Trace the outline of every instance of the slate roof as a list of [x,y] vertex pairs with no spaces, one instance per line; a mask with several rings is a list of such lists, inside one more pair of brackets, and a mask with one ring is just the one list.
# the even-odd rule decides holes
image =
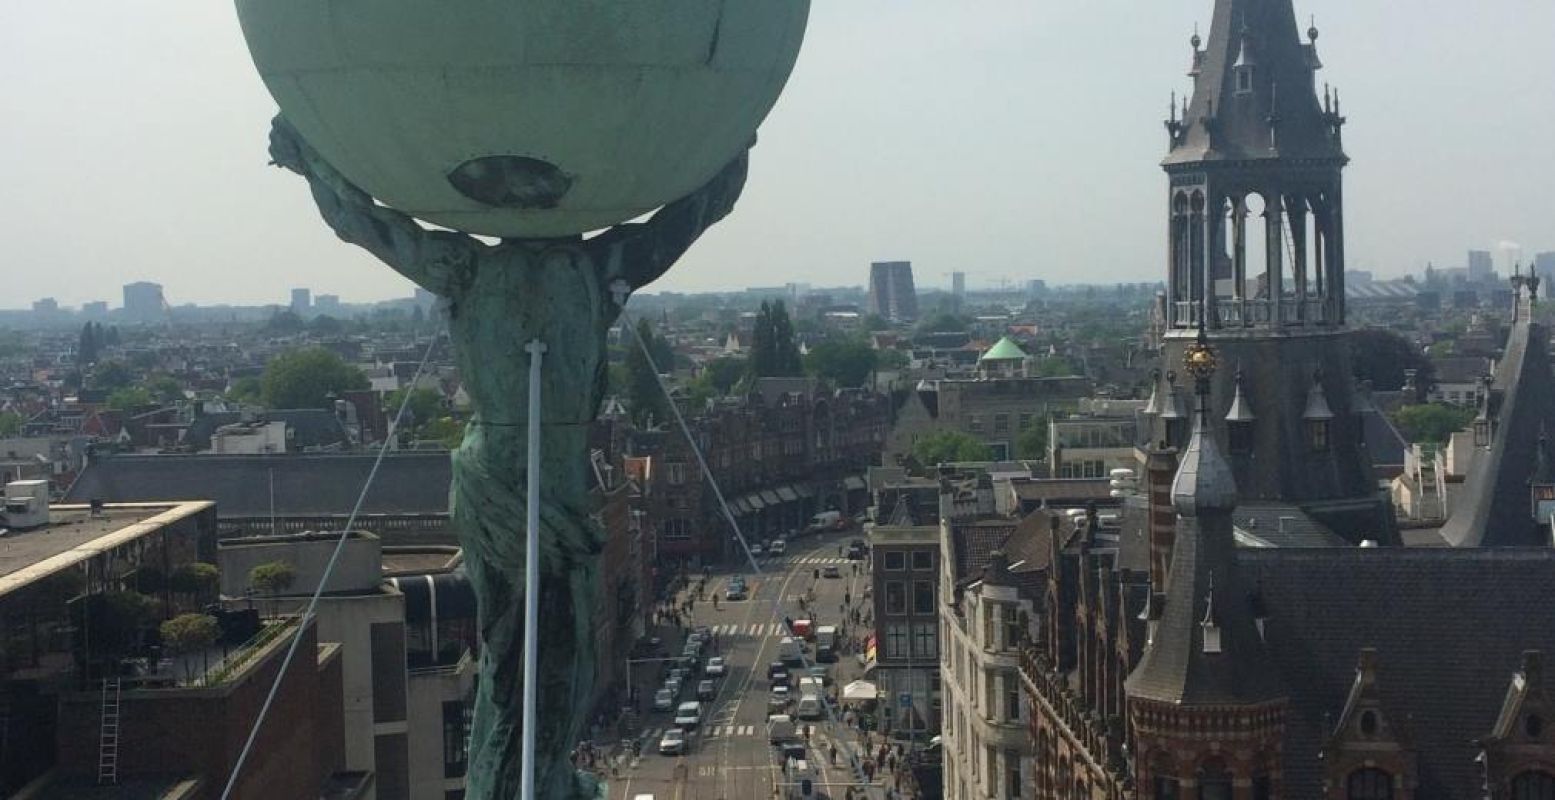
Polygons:
[[1005,519],[952,523],[950,534],[955,572],[953,576],[956,581],[979,578],[992,553],[1002,548],[1016,528],[1016,522]]
[[1285,793],[1291,797],[1322,797],[1322,763],[1315,757],[1327,734],[1325,719],[1337,719],[1351,687],[1360,650],[1367,646],[1378,650],[1378,684],[1385,714],[1403,724],[1418,750],[1420,775],[1418,797],[1468,800],[1482,795],[1472,740],[1490,734],[1524,649],[1555,653],[1555,603],[1548,602],[1548,588],[1555,585],[1555,550],[1540,548],[1473,549],[1342,548],[1238,550],[1238,560],[1246,587],[1257,587],[1269,616],[1266,623],[1268,650],[1290,699],[1284,759]]
[[1344,539],[1294,505],[1270,501],[1249,501],[1241,504],[1232,513],[1233,522],[1237,529],[1273,547],[1341,547],[1349,545],[1348,541]]
[[[1555,431],[1555,376],[1551,370],[1546,329],[1523,318],[1512,325],[1504,357],[1498,365],[1491,388],[1488,413],[1495,426],[1490,451],[1480,455],[1467,475],[1456,511],[1441,528],[1442,537],[1452,545],[1466,547],[1535,546],[1545,542],[1531,514],[1528,480],[1536,467],[1541,430]],[[1546,455],[1555,459],[1546,442]]]
[[[288,448],[296,450],[348,445],[349,438],[338,418],[330,411],[319,409],[283,409],[266,411],[256,415],[255,420],[284,421],[289,430]],[[241,412],[218,412],[201,415],[191,422],[185,434],[183,443],[198,452],[211,448],[211,437],[220,427],[241,422]]]
[[[262,517],[270,515],[271,477],[274,481],[275,511],[280,516],[349,515],[371,468],[376,454],[303,454],[299,455],[120,455],[101,458],[86,466],[67,493],[65,502],[141,502],[165,500],[215,500],[219,518]],[[365,514],[441,514],[449,512],[450,455],[447,451],[394,453],[385,458],[361,511]]]

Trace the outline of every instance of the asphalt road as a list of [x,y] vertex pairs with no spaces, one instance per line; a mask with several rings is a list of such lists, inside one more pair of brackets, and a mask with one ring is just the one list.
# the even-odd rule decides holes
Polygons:
[[[771,800],[786,783],[777,750],[768,743],[766,732],[769,690],[765,666],[775,659],[786,617],[815,619],[817,625],[841,623],[844,592],[857,604],[868,581],[867,574],[853,576],[853,563],[838,555],[838,545],[859,535],[855,531],[793,540],[785,557],[760,559],[762,574],[740,569],[751,589],[748,600],[731,602],[723,599],[731,571],[715,572],[708,584],[708,598],[695,602],[693,625],[708,625],[717,636],[718,650],[709,654],[724,655],[729,667],[685,756],[661,756],[658,751],[659,734],[673,725],[671,712],[647,712],[644,719],[645,734],[641,757],[610,784],[610,800],[633,800],[641,794],[651,794],[655,800]],[[854,740],[823,719],[811,723],[810,760],[821,773],[817,797],[841,798],[856,778],[844,753]],[[862,671],[851,653],[827,666],[838,690]],[[829,565],[838,566],[841,578],[815,578],[815,572]],[[813,590],[812,613],[799,610],[798,600]],[[679,700],[693,699],[698,677],[689,681]],[[831,745],[839,745],[839,767],[828,763]],[[807,662],[814,663],[814,645],[806,649]],[[710,598],[713,591],[720,597],[716,610]],[[679,653],[679,642],[668,642],[673,652]]]

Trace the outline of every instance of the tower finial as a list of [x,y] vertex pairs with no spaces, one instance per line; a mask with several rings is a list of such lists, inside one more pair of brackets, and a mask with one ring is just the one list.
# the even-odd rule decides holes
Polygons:
[[1195,21],[1193,33],[1190,39],[1190,43],[1194,50],[1198,51],[1202,44],[1202,39],[1200,35],[1198,22]]
[[1315,24],[1315,14],[1310,17],[1309,28],[1307,32],[1310,43],[1315,43],[1319,36],[1319,31]]

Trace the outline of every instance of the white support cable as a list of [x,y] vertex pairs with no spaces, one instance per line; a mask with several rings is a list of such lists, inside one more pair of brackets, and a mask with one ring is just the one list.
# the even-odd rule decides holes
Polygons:
[[538,338],[526,344],[525,350],[530,355],[529,386],[526,498],[525,624],[523,656],[523,704],[521,742],[521,800],[535,800],[535,764],[537,717],[539,586],[540,581],[539,558],[541,422],[541,371],[543,355],[547,348]]
[[646,342],[633,325],[629,316],[623,307],[620,318],[623,328],[629,330],[639,346],[650,367],[672,413],[685,436],[704,476],[712,488],[720,506],[755,574],[763,574],[734,516],[695,439],[651,354]]
[[302,632],[313,618],[325,586],[330,578],[377,474],[406,409],[414,388],[419,381],[442,334],[440,327],[433,335],[414,376],[406,390],[399,407],[386,432],[385,437],[346,523],[342,530],[318,583],[297,625],[281,665],[244,745],[233,767],[221,796],[222,800],[230,798],[238,779],[302,639]]
[[[623,308],[620,318],[623,328],[630,330],[654,374],[657,383],[701,468],[703,474],[713,490],[721,508],[755,573],[763,574],[753,555],[743,534],[735,521],[723,494],[707,463],[668,386],[653,359],[647,343],[632,324],[629,316]],[[856,744],[845,737],[839,737],[858,784],[864,782],[863,760]],[[834,730],[842,730],[831,704],[823,702],[822,707]],[[774,600],[773,619],[780,613],[785,600],[780,592]],[[800,660],[807,676],[812,666],[804,650],[800,647]]]

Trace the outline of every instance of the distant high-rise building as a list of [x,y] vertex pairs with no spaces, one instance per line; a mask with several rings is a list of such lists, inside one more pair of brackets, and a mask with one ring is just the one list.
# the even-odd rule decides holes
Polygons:
[[966,274],[960,271],[952,272],[952,293],[956,298],[960,298],[964,297],[966,290]]
[[59,310],[59,306],[55,298],[49,297],[37,300],[32,303],[32,309],[34,313],[45,314],[56,314]]
[[82,304],[82,314],[91,317],[103,317],[107,315],[108,311],[108,305],[106,301],[91,301]]
[[911,265],[908,261],[876,262],[872,264],[869,287],[869,312],[889,320],[898,321],[912,321],[918,318],[918,305]]
[[417,287],[414,291],[414,301],[416,305],[421,307],[425,310],[431,310],[436,304],[438,295],[423,288]]
[[162,285],[150,282],[137,282],[123,285],[123,309],[129,318],[145,319],[160,316],[163,312],[166,305]]
[[1535,256],[1532,263],[1535,270],[1542,276],[1548,277],[1555,276],[1555,252],[1542,252]]
[[294,313],[300,316],[309,314],[312,308],[311,293],[309,289],[305,288],[293,288],[291,292],[290,310]]
[[322,294],[315,297],[313,307],[316,312],[323,315],[337,316],[340,312],[341,308],[340,299],[338,295],[330,294]]
[[1494,269],[1492,252],[1480,250],[1470,250],[1468,254],[1467,271],[1467,278],[1470,283],[1490,280]]
[[1039,279],[1032,279],[1027,281],[1027,294],[1031,296],[1038,296],[1046,293],[1047,289],[1045,280]]

